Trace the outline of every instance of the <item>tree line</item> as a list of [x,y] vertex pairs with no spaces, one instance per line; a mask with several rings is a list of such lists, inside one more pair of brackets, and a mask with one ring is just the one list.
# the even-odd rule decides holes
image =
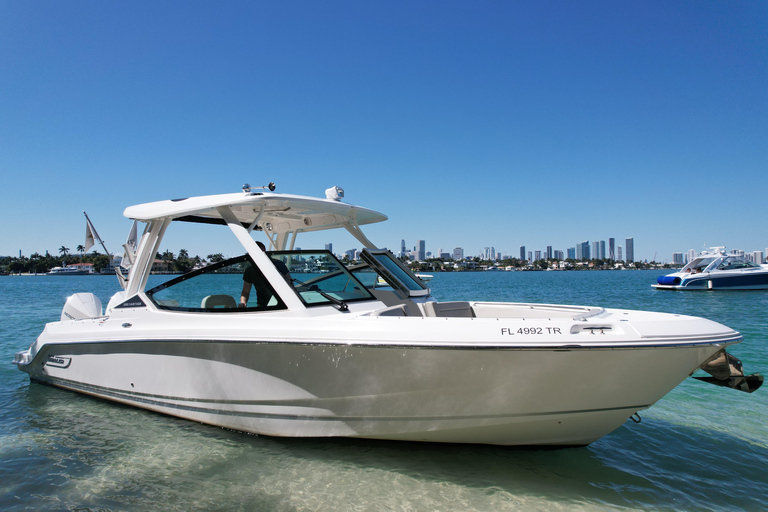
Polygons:
[[[561,261],[565,261],[567,268],[573,270],[605,270],[614,268],[618,262],[628,267],[638,269],[656,268],[660,264],[636,261],[629,263],[607,259],[577,260],[570,258],[564,260],[550,259],[540,259],[533,262],[516,258],[506,258],[499,261],[484,260],[479,257],[468,258],[461,261],[455,261],[451,259],[431,258],[421,262],[417,261],[410,261],[406,256],[400,259],[408,264],[413,271],[464,271],[479,270],[483,267],[496,267],[503,268],[510,267],[520,270],[528,269],[539,270],[546,270],[560,265]],[[465,262],[472,262],[475,268],[468,268]],[[459,263],[459,269],[454,268],[454,263]],[[668,268],[669,264],[663,267]],[[460,264],[464,262],[464,267]]]
[[[43,255],[36,252],[27,257],[23,255],[19,257],[5,256],[0,258],[0,273],[6,274],[11,273],[48,273],[52,268],[79,263],[88,263],[93,264],[96,273],[110,266],[111,262],[110,256],[94,251],[86,253],[84,246],[78,245],[74,254],[65,246],[60,247],[58,256],[47,252]],[[156,259],[169,263],[173,270],[177,272],[186,272],[192,269],[195,265],[207,262],[211,263],[223,261],[224,257],[221,253],[209,254],[205,260],[199,256],[190,256],[186,249],[182,249],[175,255],[169,250],[156,254]]]

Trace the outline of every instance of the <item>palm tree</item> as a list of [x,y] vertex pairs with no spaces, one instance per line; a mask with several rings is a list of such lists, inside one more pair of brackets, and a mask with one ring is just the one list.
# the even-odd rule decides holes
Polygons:
[[59,248],[59,252],[61,256],[66,256],[69,252],[70,249],[64,246],[62,246]]
[[82,245],[78,245],[76,249],[76,251],[81,253],[81,257],[83,256],[85,251],[85,247]]

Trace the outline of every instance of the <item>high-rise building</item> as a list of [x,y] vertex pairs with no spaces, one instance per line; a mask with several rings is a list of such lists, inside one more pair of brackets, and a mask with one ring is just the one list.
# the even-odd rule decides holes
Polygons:
[[405,241],[403,238],[401,241],[401,246],[400,257],[402,257],[406,255],[407,251]]
[[419,240],[418,243],[417,257],[418,261],[424,261],[426,258],[425,240]]
[[591,260],[590,251],[590,244],[588,240],[576,245],[576,260]]
[[520,246],[520,260],[523,261],[526,259],[526,250],[525,246]]
[[554,250],[553,255],[555,260],[565,260],[563,251],[559,250]]
[[463,260],[464,258],[464,252],[463,248],[459,247],[456,247],[453,252],[453,260],[458,261]]
[[541,252],[542,251],[539,250],[535,251],[534,260],[535,261],[537,261],[541,259]]
[[761,264],[763,261],[763,252],[761,251],[754,251],[752,254],[752,261],[757,264]]
[[332,243],[328,243],[326,244],[325,245],[325,249],[333,254]]
[[622,254],[622,247],[620,244],[617,249],[617,261],[623,261]]
[[615,245],[615,238],[609,238],[609,259],[612,260],[616,260]]
[[592,250],[591,254],[593,259],[598,259],[599,257],[599,241],[596,241],[592,243]]
[[634,262],[634,253],[633,238],[626,238],[625,242],[626,246],[626,261],[629,263]]
[[606,244],[604,240],[601,240],[599,246],[599,254],[598,258],[604,260],[606,259]]
[[683,263],[683,253],[677,252],[679,253],[673,253],[672,258],[672,263],[676,265],[682,265]]
[[553,259],[553,253],[552,246],[547,246],[546,251],[546,257],[549,261],[549,259]]
[[567,258],[570,259],[576,259],[576,248],[574,247],[567,249]]
[[527,253],[527,260],[528,262],[532,262],[532,253],[533,252],[529,251]]

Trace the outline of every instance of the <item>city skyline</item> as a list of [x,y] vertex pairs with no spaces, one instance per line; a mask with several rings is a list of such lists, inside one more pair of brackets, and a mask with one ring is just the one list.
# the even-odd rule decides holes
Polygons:
[[[427,251],[433,258],[450,255],[450,258],[456,260],[465,258],[476,257],[487,260],[494,259],[487,257],[491,254],[497,254],[497,260],[516,258],[520,260],[535,261],[539,259],[562,259],[570,258],[578,260],[577,244],[565,251],[554,249],[550,244],[543,250],[538,249],[526,250],[526,246],[520,246],[518,255],[496,252],[494,246],[487,246],[474,255],[466,255],[467,248],[457,246],[449,252],[440,247],[435,252]],[[634,250],[634,237],[625,238],[625,245],[612,246],[613,251],[618,247],[619,252],[612,258],[605,248],[610,247],[615,238],[610,238],[606,247],[606,240],[593,241],[589,252],[589,259],[608,259],[616,261],[646,261],[633,258]],[[710,246],[700,250],[690,249],[685,252],[674,252],[669,259],[648,259],[648,262],[667,263],[671,264],[686,263],[691,260],[704,250],[710,250]],[[728,249],[728,253],[745,256],[752,261],[764,262],[768,256],[768,243],[765,250],[745,250],[737,248]],[[407,245],[405,239],[401,239],[401,249],[397,256],[412,255],[418,252],[415,246],[412,251],[406,249]],[[585,240],[582,244],[582,252],[589,242]],[[598,257],[594,256],[595,245],[597,245]],[[569,256],[571,250],[574,256]],[[419,240],[420,244],[426,240]],[[461,253],[461,257],[454,257]]]
[[[696,249],[672,252],[668,258],[655,251],[656,259],[648,258],[634,258],[634,237],[625,238],[625,245],[614,245],[616,238],[612,237],[607,240],[583,241],[563,250],[554,248],[553,244],[539,249],[531,248],[527,250],[525,245],[519,247],[518,251],[499,251],[493,246],[485,246],[475,251],[460,245],[447,249],[440,247],[434,250],[427,250],[427,239],[418,239],[416,244],[409,250],[405,239],[401,238],[398,252],[386,245],[378,244],[379,247],[389,248],[397,256],[415,254],[420,261],[445,255],[444,259],[460,260],[466,258],[478,257],[484,260],[494,260],[491,254],[495,255],[497,260],[516,258],[521,260],[534,261],[538,259],[610,259],[616,261],[654,261],[665,264],[686,263],[702,251],[710,249],[709,246]],[[768,243],[763,250],[732,248],[726,248],[728,253],[747,255],[749,259],[754,259],[754,255],[761,254],[764,262],[768,255]],[[333,249],[334,242],[325,242],[317,245],[337,255],[349,255],[351,251],[359,251],[361,247],[349,247],[349,243],[339,244],[344,248],[340,252]],[[21,250],[14,254],[0,254],[0,257],[14,257],[21,256],[28,257],[32,254],[59,254],[59,248],[49,249],[25,253]],[[228,255],[227,250],[204,253],[192,251],[184,247],[163,249],[174,253],[183,249],[188,251],[191,256],[199,256],[204,260],[208,254],[222,253]],[[60,247],[66,247],[70,253],[75,253],[79,243],[69,247],[65,244]],[[611,246],[616,252],[615,257],[610,257]],[[90,251],[103,252],[100,248],[95,247]],[[599,257],[594,256],[596,244]],[[112,245],[119,248],[116,243],[109,243]],[[119,250],[112,255],[118,255]],[[172,247],[168,243],[164,246]],[[312,245],[300,244],[308,247]]]

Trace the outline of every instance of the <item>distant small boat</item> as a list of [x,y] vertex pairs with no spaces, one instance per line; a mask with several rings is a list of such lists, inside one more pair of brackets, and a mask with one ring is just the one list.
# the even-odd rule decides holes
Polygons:
[[60,267],[54,267],[47,273],[48,275],[59,276],[86,275],[93,273],[88,270],[84,268],[79,265],[64,265]]
[[758,289],[768,289],[768,265],[753,263],[742,256],[731,254],[726,254],[725,247],[715,247],[704,251],[681,269],[680,271],[659,277],[656,284],[652,285],[655,289],[682,290],[705,290],[724,289],[735,290]]

